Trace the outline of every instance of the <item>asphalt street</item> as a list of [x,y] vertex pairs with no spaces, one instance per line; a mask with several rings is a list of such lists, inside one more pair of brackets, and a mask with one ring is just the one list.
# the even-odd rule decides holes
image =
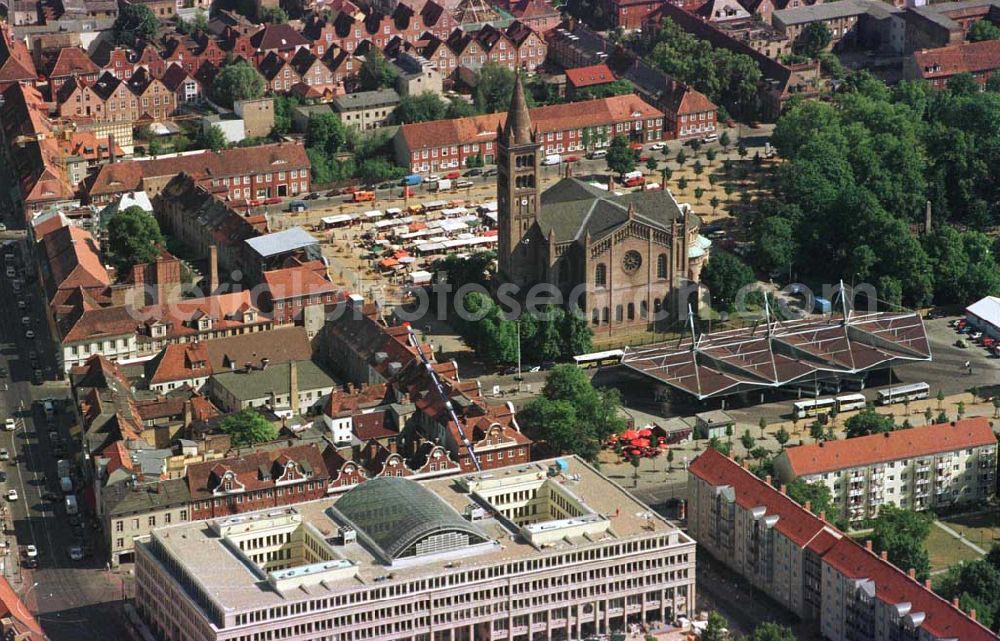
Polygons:
[[[10,461],[0,461],[7,479],[0,481],[0,501],[3,505],[3,536],[10,550],[3,558],[3,572],[17,593],[37,617],[51,640],[129,639],[120,611],[124,587],[121,578],[104,570],[98,535],[85,521],[74,527],[66,514],[58,482],[56,461],[59,457],[53,449],[67,447],[74,414],[68,402],[68,383],[56,380],[54,355],[42,312],[44,297],[29,269],[27,273],[24,242],[17,242],[17,259],[5,262],[0,297],[7,312],[0,315],[0,365],[5,375],[0,381],[0,418],[16,417],[16,430],[0,432],[0,447],[9,451]],[[69,546],[81,541],[98,552],[82,561],[72,561],[68,555]],[[38,568],[23,567],[27,545],[38,547]],[[40,400],[57,399],[57,410],[52,420],[47,422]],[[15,276],[7,276],[6,267],[14,266]],[[18,498],[9,497],[9,490],[16,490]],[[40,373],[46,380],[31,380]]]

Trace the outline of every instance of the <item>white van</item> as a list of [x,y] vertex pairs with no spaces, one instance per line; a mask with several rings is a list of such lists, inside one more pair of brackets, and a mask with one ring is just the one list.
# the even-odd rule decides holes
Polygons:
[[446,191],[452,189],[452,181],[449,179],[442,179],[438,181],[429,185],[428,188],[431,191]]
[[551,154],[545,156],[541,164],[545,166],[549,166],[561,164],[562,160],[561,155],[557,154]]
[[718,139],[718,135],[713,133],[706,136],[702,139],[703,144],[704,143],[712,143],[717,141]]
[[607,151],[602,149],[598,150],[594,150],[587,156],[591,159],[599,159],[607,157]]
[[77,498],[74,494],[70,494],[65,497],[65,507],[67,515],[73,515],[77,514],[79,510],[78,505]]

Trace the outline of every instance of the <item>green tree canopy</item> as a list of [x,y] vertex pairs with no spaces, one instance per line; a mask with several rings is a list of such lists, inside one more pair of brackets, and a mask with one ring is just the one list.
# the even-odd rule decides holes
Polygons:
[[[530,402],[518,415],[518,420],[532,437],[548,443],[560,451],[577,454],[591,461],[595,458],[602,444],[610,435],[621,431],[626,424],[620,413],[621,401],[616,389],[595,389],[585,372],[574,365],[558,365],[549,372],[540,397]],[[570,430],[565,427],[565,420],[573,419]],[[547,422],[558,417],[558,422],[553,426]]]
[[254,409],[249,408],[226,416],[220,421],[219,428],[225,433],[229,434],[234,446],[247,446],[274,440],[278,435],[276,428]]
[[727,622],[718,612],[713,611],[709,613],[706,627],[701,636],[701,641],[729,641],[730,637],[727,627]]
[[717,308],[730,309],[735,303],[738,293],[742,288],[755,282],[753,271],[735,255],[725,251],[715,251],[712,255],[707,265],[702,272],[701,280],[709,289],[713,303]]
[[248,63],[242,60],[233,64],[225,66],[218,73],[212,85],[212,96],[214,101],[226,107],[232,107],[235,101],[259,98],[264,94],[265,86],[264,79],[256,69]]
[[752,634],[748,637],[748,641],[796,641],[797,637],[789,627],[770,622],[764,622],[756,626]]
[[212,124],[202,128],[199,132],[198,142],[203,148],[215,151],[225,148],[227,144],[225,134],[218,125]]
[[967,33],[967,39],[972,42],[1000,39],[1000,28],[988,19],[982,19],[973,23],[970,27]]
[[159,21],[147,5],[135,3],[137,4],[124,4],[120,7],[118,15],[112,27],[112,36],[116,44],[134,48],[138,41],[150,42],[154,39],[159,27]]
[[794,44],[795,51],[810,58],[816,58],[819,53],[823,52],[830,43],[832,38],[830,30],[824,22],[810,22],[802,31]]
[[872,408],[865,408],[860,412],[845,421],[845,434],[846,438],[852,438],[893,431],[895,427],[894,423],[891,417],[878,413]]
[[444,119],[447,106],[438,95],[432,92],[426,92],[413,96],[402,96],[395,112],[396,121],[402,124],[414,123]]
[[309,119],[305,141],[306,147],[331,156],[341,151],[347,139],[347,130],[340,118],[332,112],[326,113],[312,113]]
[[930,571],[929,559],[924,543],[930,531],[931,518],[925,514],[888,505],[880,507],[880,512],[873,525],[872,539],[875,550],[887,552],[889,561],[904,571],[915,568],[918,580],[924,581],[929,575]]
[[[515,80],[515,73],[507,67],[496,63],[487,63],[481,67],[477,75],[477,82],[474,94],[475,105],[480,113],[506,112],[510,106]],[[526,92],[526,100],[531,104],[531,96]]]
[[372,46],[365,55],[358,77],[361,88],[366,91],[392,87],[398,74],[395,68],[385,57],[379,48]]
[[786,486],[787,495],[803,506],[808,502],[811,510],[814,514],[825,513],[828,519],[833,520],[838,517],[837,510],[832,501],[832,495],[828,486],[822,483],[810,483],[800,479],[796,479]]
[[157,257],[164,242],[156,219],[138,206],[131,206],[113,215],[108,224],[108,248],[111,255],[111,259],[119,274],[123,274],[136,264],[152,262]]
[[614,137],[607,149],[606,162],[609,169],[621,176],[634,170],[636,165],[636,156],[630,145],[628,138],[620,135]]

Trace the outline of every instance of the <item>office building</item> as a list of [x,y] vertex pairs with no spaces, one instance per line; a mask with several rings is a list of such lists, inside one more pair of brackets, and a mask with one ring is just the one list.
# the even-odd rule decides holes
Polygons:
[[574,456],[461,476],[420,481],[397,477],[373,479],[341,495],[268,511],[158,529],[145,541],[137,542],[136,607],[157,638],[170,641],[294,639],[352,641],[513,639],[517,638],[576,639],[626,628],[627,624],[668,620],[693,614],[695,593],[695,542],[594,469]]

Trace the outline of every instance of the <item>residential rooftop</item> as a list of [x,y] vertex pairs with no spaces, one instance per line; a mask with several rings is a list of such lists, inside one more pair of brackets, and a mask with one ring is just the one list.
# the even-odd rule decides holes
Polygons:
[[[608,541],[662,535],[679,544],[692,544],[691,539],[653,512],[620,487],[574,456],[455,477],[433,479],[419,482],[403,478],[375,479],[339,496],[206,523],[188,523],[156,530],[147,546],[155,556],[173,558],[171,563],[197,584],[197,589],[224,611],[285,605],[291,601],[336,595],[360,585],[402,582],[543,557],[554,551],[582,549]],[[228,536],[249,536],[246,532],[281,528],[301,528],[313,537],[323,557],[323,563],[271,570],[248,566],[247,560],[226,540]],[[502,504],[504,493],[526,490],[553,512],[575,508],[576,516],[529,522],[515,514],[514,506]],[[412,550],[421,535],[463,532],[470,538],[461,543],[451,538],[448,550]],[[386,535],[382,528],[407,541],[406,547]],[[556,493],[563,499],[554,503],[547,498]]]
[[[262,369],[227,371],[213,375],[214,383],[228,391],[237,401],[248,401],[268,397],[272,395],[287,395],[290,391],[290,362],[272,364]],[[339,386],[338,382],[311,360],[295,361],[297,372],[297,384],[300,391],[312,390]]]
[[899,430],[872,435],[787,448],[782,455],[787,457],[791,469],[797,477],[838,470],[854,468],[898,460],[923,457],[939,453],[991,445],[995,445],[997,440],[987,418],[977,417],[960,421]]

